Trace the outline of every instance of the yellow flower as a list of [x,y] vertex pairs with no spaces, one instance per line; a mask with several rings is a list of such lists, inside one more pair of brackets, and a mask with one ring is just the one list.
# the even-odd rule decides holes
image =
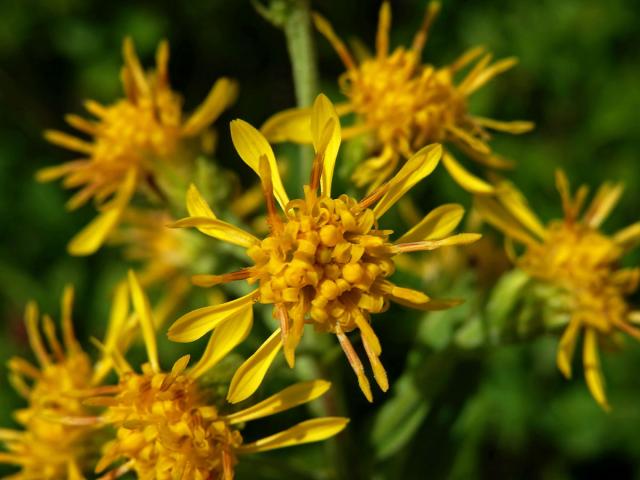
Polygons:
[[632,311],[625,298],[637,289],[640,276],[640,268],[620,268],[620,259],[640,241],[640,221],[610,236],[601,232],[599,228],[617,202],[622,192],[622,185],[606,183],[601,186],[591,203],[580,217],[588,191],[583,185],[572,198],[569,184],[563,172],[557,171],[556,182],[562,198],[565,219],[553,221],[544,227],[518,191],[506,183],[499,186],[497,199],[476,197],[476,204],[483,217],[507,236],[509,240],[524,245],[524,253],[516,259],[516,265],[534,278],[560,287],[568,297],[567,313],[569,317],[568,324],[560,340],[557,356],[557,366],[567,379],[571,377],[571,360],[579,334],[584,331],[583,350],[583,362],[586,381],[593,397],[604,409],[608,408],[597,345],[621,331],[640,339],[640,331],[631,324],[640,322],[640,311]]
[[[47,314],[42,317],[42,326],[49,349],[46,347],[40,332],[38,308],[34,303],[29,303],[26,310],[25,321],[30,342],[39,366],[33,364],[21,358],[12,358],[9,363],[10,379],[17,392],[27,400],[29,406],[16,412],[16,419],[25,429],[21,431],[0,428],[0,439],[8,452],[0,453],[0,462],[21,466],[21,471],[10,478],[29,480],[58,480],[64,478],[79,480],[83,478],[82,472],[89,470],[99,453],[99,443],[98,424],[91,419],[95,412],[83,403],[82,396],[88,391],[98,393],[109,387],[99,387],[111,367],[111,362],[106,358],[94,365],[89,356],[81,347],[75,337],[71,317],[73,289],[67,286],[64,292],[62,302],[62,342],[56,333],[54,323]],[[105,342],[105,350],[112,349],[116,340],[113,327],[124,323],[127,315],[126,300],[126,289],[119,288],[114,299],[110,327]]]
[[[389,208],[420,180],[430,174],[438,164],[442,150],[440,145],[431,145],[422,149],[409,159],[396,176],[361,201],[342,195],[336,198],[331,197],[331,185],[336,158],[341,141],[340,124],[334,107],[323,94],[314,103],[311,124],[313,142],[316,153],[309,185],[304,186],[304,198],[290,201],[279,176],[274,154],[267,140],[252,126],[241,120],[231,122],[232,140],[241,158],[260,176],[266,200],[270,233],[262,240],[216,217],[193,185],[187,194],[187,208],[191,216],[176,223],[176,227],[196,227],[207,235],[245,248],[254,265],[233,273],[195,276],[194,283],[204,286],[245,279],[258,288],[242,298],[224,304],[201,308],[182,317],[169,329],[169,337],[175,341],[190,342],[227,323],[250,322],[254,302],[274,305],[274,315],[280,326],[262,346],[235,373],[227,398],[234,403],[245,399],[256,390],[281,347],[289,364],[293,366],[295,350],[303,334],[305,323],[311,323],[317,331],[335,334],[357,376],[360,387],[367,398],[372,401],[371,390],[361,362],[346,334],[356,329],[361,332],[364,346],[378,384],[384,392],[388,387],[386,373],[380,361],[381,345],[370,324],[370,314],[385,311],[392,301],[415,308],[428,310],[449,307],[458,302],[433,300],[423,293],[395,285],[388,278],[394,271],[394,256],[407,252],[436,249],[442,246],[470,243],[480,236],[475,234],[448,235],[457,227],[464,209],[457,205],[446,205],[434,210],[394,244],[390,240],[391,231],[378,228],[378,221]],[[284,218],[277,212],[276,200],[282,209]]]
[[[496,76],[511,68],[516,62],[516,58],[508,58],[491,63],[492,55],[479,48],[469,50],[448,66],[437,68],[431,65],[423,65],[420,58],[432,23],[441,5],[433,1],[429,4],[421,27],[415,36],[411,48],[399,47],[389,53],[389,32],[391,20],[390,2],[383,2],[380,12],[375,55],[357,62],[326,20],[317,14],[314,18],[317,28],[333,46],[347,69],[338,80],[347,102],[337,107],[339,114],[355,113],[358,120],[354,125],[344,130],[342,137],[346,139],[366,133],[372,134],[378,154],[357,167],[353,177],[358,186],[369,185],[372,189],[381,184],[395,172],[401,159],[409,159],[416,150],[427,144],[436,142],[453,145],[482,166],[493,168],[506,168],[511,164],[493,152],[487,142],[490,136],[486,129],[519,134],[533,129],[533,123],[521,121],[504,122],[472,115],[468,109],[468,100],[471,95]],[[277,114],[266,122],[261,130],[269,141],[309,142],[307,127],[309,110],[292,109]],[[442,161],[452,177],[466,190],[476,193],[492,193],[491,185],[467,171],[447,150]],[[462,80],[456,81],[456,74],[479,58]]]
[[121,356],[115,363],[120,379],[112,395],[91,398],[88,403],[107,406],[100,423],[113,425],[117,430],[116,437],[106,445],[95,471],[101,472],[116,462],[121,461],[110,473],[109,478],[116,478],[129,471],[135,472],[138,478],[145,480],[167,480],[182,478],[197,480],[220,479],[230,480],[239,455],[323,440],[337,434],[346,426],[348,419],[340,417],[327,417],[305,421],[284,431],[246,444],[239,431],[239,424],[278,413],[318,398],[329,389],[330,383],[320,380],[296,384],[246,409],[225,415],[206,400],[206,393],[198,384],[199,377],[215,365],[248,334],[251,325],[231,323],[220,327],[212,337],[201,359],[188,369],[189,355],[175,362],[170,372],[164,372],[160,369],[153,321],[148,300],[134,274],[130,271],[129,279],[132,298],[144,339],[149,361],[143,365],[141,373],[135,372]]
[[85,107],[97,120],[88,120],[76,115],[69,115],[65,118],[71,126],[92,138],[88,141],[59,131],[46,131],[45,136],[50,142],[80,154],[85,158],[40,170],[36,177],[42,182],[64,177],[64,187],[81,189],[67,202],[70,209],[77,208],[93,198],[100,214],[70,241],[69,250],[72,255],[88,255],[96,251],[119,221],[125,208],[136,190],[142,190],[151,195],[164,195],[158,190],[157,173],[166,167],[163,163],[179,164],[194,155],[185,155],[193,146],[187,142],[201,135],[218,116],[235,100],[237,89],[235,83],[226,78],[218,79],[204,102],[184,121],[182,117],[182,98],[170,88],[168,73],[169,48],[167,41],[161,42],[157,50],[155,71],[145,73],[135,52],[132,40],[127,37],[124,42],[124,66],[122,70],[122,80],[126,97],[106,107],[94,101],[86,102]]

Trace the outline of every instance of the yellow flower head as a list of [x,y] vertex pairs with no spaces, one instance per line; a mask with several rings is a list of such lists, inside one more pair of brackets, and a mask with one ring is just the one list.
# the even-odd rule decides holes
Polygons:
[[130,271],[129,278],[132,298],[146,346],[149,362],[143,365],[140,373],[134,371],[121,356],[116,362],[120,380],[112,395],[92,398],[89,402],[107,407],[101,418],[101,423],[111,424],[117,429],[116,437],[106,445],[95,471],[100,472],[115,463],[121,461],[111,472],[110,478],[115,478],[129,471],[134,471],[139,479],[158,480],[181,478],[197,480],[221,479],[230,480],[239,455],[323,440],[340,432],[349,420],[339,417],[326,417],[303,422],[287,430],[250,443],[245,443],[239,431],[239,424],[278,413],[318,398],[328,390],[330,383],[322,381],[313,381],[294,385],[250,407],[234,413],[224,414],[209,402],[206,394],[198,383],[198,378],[215,365],[246,336],[249,330],[231,321],[213,336],[200,360],[188,369],[189,355],[177,360],[169,373],[160,369],[153,322],[148,300],[134,274]]
[[[15,388],[28,403],[27,407],[16,412],[16,419],[25,429],[21,431],[0,429],[0,440],[4,443],[7,453],[0,453],[0,463],[8,463],[20,466],[22,470],[11,478],[29,480],[33,479],[54,480],[65,478],[76,480],[83,478],[81,472],[88,470],[97,457],[99,450],[97,423],[91,420],[95,412],[83,403],[82,398],[88,391],[99,392],[104,388],[99,386],[111,367],[111,362],[104,358],[94,366],[89,356],[81,347],[75,337],[71,317],[73,289],[67,286],[62,297],[62,342],[55,331],[55,325],[49,316],[43,315],[42,324],[48,349],[41,335],[37,306],[33,302],[27,306],[25,320],[30,342],[39,366],[21,358],[12,358],[9,363],[10,378]],[[112,312],[112,325],[125,321],[122,305],[123,289],[118,289]],[[108,333],[104,348],[112,348],[115,337]]]
[[[530,130],[533,126],[529,121],[502,122],[472,115],[468,110],[468,98],[493,78],[512,67],[517,61],[512,57],[492,63],[492,54],[483,54],[483,48],[474,48],[462,55],[450,65],[440,68],[422,64],[420,58],[431,26],[440,8],[439,2],[429,3],[421,28],[415,36],[411,48],[399,47],[389,53],[389,32],[391,20],[390,2],[383,2],[380,12],[375,55],[357,62],[326,20],[317,14],[314,18],[317,28],[330,42],[347,68],[338,81],[347,102],[337,107],[340,114],[355,113],[358,119],[357,123],[343,131],[343,139],[366,133],[373,134],[379,154],[367,160],[356,169],[353,178],[357,185],[376,188],[394,173],[401,159],[408,159],[422,146],[436,142],[454,145],[483,166],[501,168],[509,166],[508,162],[492,152],[487,142],[490,136],[486,129],[501,131],[517,134]],[[273,116],[261,129],[270,141],[308,141],[307,133],[301,124],[309,114],[302,110],[288,110]],[[455,180],[467,190],[478,193],[490,193],[492,189],[490,185],[470,173],[446,151],[442,161]],[[479,58],[464,78],[457,82],[455,74]]]
[[127,37],[124,42],[124,65],[121,76],[126,97],[107,107],[91,100],[86,103],[86,108],[98,120],[88,120],[76,115],[69,115],[65,118],[69,124],[91,138],[86,140],[58,131],[48,131],[44,134],[50,142],[81,154],[84,158],[40,170],[37,175],[39,180],[47,182],[64,176],[64,187],[81,189],[67,202],[70,209],[77,208],[93,198],[102,213],[69,243],[69,252],[75,255],[87,255],[96,251],[119,220],[136,189],[144,187],[148,193],[157,193],[158,188],[155,176],[162,166],[161,162],[179,162],[188,147],[187,141],[200,135],[235,99],[237,92],[236,84],[227,78],[220,78],[214,85],[205,101],[185,121],[182,117],[182,98],[170,88],[168,72],[169,48],[165,40],[157,48],[155,71],[145,73],[135,52],[132,40]]
[[507,184],[498,187],[498,200],[476,197],[476,205],[485,219],[505,233],[509,239],[525,246],[525,251],[516,259],[516,264],[535,279],[560,287],[568,297],[568,325],[560,341],[557,357],[557,366],[568,379],[571,375],[571,361],[578,336],[584,330],[583,361],[587,384],[595,400],[604,408],[608,408],[597,348],[598,343],[621,331],[640,339],[640,331],[631,324],[640,321],[640,312],[632,312],[625,298],[637,289],[640,278],[640,268],[620,268],[622,256],[640,242],[640,221],[608,237],[598,229],[614,207],[622,192],[622,185],[606,183],[601,186],[591,203],[580,217],[589,190],[583,185],[572,198],[566,176],[559,171],[556,178],[564,209],[565,219],[553,221],[544,227],[527,205],[520,193]]
[[[274,305],[274,316],[281,326],[240,368],[232,381],[228,397],[233,403],[244,399],[257,389],[269,366],[282,346],[288,363],[293,366],[295,350],[303,334],[305,324],[311,323],[317,331],[335,333],[357,376],[361,388],[367,398],[372,399],[370,387],[361,362],[346,334],[356,329],[361,332],[364,346],[378,384],[385,392],[388,387],[387,376],[379,358],[381,351],[380,343],[370,324],[371,314],[387,310],[390,300],[415,308],[428,310],[447,307],[457,302],[435,301],[423,293],[395,285],[388,279],[395,270],[393,256],[406,252],[435,249],[442,246],[469,243],[479,238],[474,233],[449,236],[461,219],[464,210],[459,205],[446,205],[433,211],[394,244],[390,239],[391,231],[380,229],[378,223],[381,216],[416,183],[431,173],[439,162],[442,150],[440,145],[431,145],[417,151],[391,180],[360,201],[343,194],[335,199],[331,195],[332,176],[341,139],[339,119],[333,105],[323,94],[315,101],[310,125],[316,154],[309,184],[304,187],[304,199],[289,200],[279,175],[274,154],[267,140],[254,128],[242,120],[231,122],[231,131],[233,142],[241,158],[260,176],[266,200],[270,233],[263,241],[239,228],[217,219],[194,187],[189,190],[187,205],[191,217],[177,222],[174,226],[199,228],[205,234],[245,248],[254,265],[235,272],[222,275],[202,275],[194,277],[194,282],[204,287],[244,279],[257,287],[253,292],[232,302],[200,309],[183,316],[170,328],[169,335],[172,340],[187,342],[197,339],[228,319],[251,318],[253,301]],[[278,213],[276,202],[281,206],[283,217]]]

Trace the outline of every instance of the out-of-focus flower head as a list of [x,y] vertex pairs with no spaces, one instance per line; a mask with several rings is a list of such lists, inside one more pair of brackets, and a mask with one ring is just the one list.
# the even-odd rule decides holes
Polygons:
[[323,440],[340,432],[349,420],[341,417],[323,417],[302,422],[286,430],[250,443],[245,443],[240,433],[240,424],[281,412],[310,401],[324,394],[330,387],[330,383],[319,380],[296,384],[248,408],[225,415],[208,401],[206,392],[200,387],[198,380],[201,375],[212,368],[246,337],[250,330],[250,325],[232,322],[221,326],[212,337],[201,359],[188,369],[189,355],[175,362],[170,372],[163,372],[159,363],[154,324],[148,300],[134,273],[130,272],[129,279],[133,303],[142,332],[149,360],[138,374],[120,355],[113,361],[121,380],[109,395],[91,398],[88,402],[108,407],[100,418],[100,423],[113,425],[117,430],[115,438],[106,444],[95,471],[101,472],[112,466],[107,478],[116,478],[131,470],[141,479],[186,478],[196,480],[220,479],[231,480],[238,455],[264,451]]
[[524,246],[524,252],[518,257],[512,248],[511,253],[517,265],[535,279],[559,287],[567,297],[565,307],[568,323],[558,347],[557,365],[566,378],[571,377],[571,361],[579,335],[583,332],[583,364],[587,384],[594,399],[604,408],[608,408],[598,351],[598,343],[616,339],[619,332],[624,332],[640,340],[640,330],[632,324],[640,322],[640,311],[633,311],[625,298],[639,287],[640,268],[622,268],[620,264],[622,257],[640,242],[640,221],[610,236],[601,232],[599,228],[616,204],[623,190],[620,184],[603,183],[590,204],[581,215],[588,192],[587,186],[582,186],[572,197],[567,179],[563,172],[557,171],[556,181],[562,200],[565,219],[552,221],[545,227],[530,209],[521,193],[505,182],[497,186],[497,198],[476,197],[476,206],[483,217],[507,236],[510,241]]
[[[246,248],[253,265],[236,272],[219,275],[201,275],[194,277],[194,283],[206,287],[241,279],[258,286],[254,291],[234,301],[193,311],[178,319],[169,331],[169,337],[175,341],[190,342],[229,322],[239,324],[251,321],[253,302],[274,305],[274,316],[281,325],[239,369],[232,380],[228,395],[229,401],[238,402],[249,396],[258,388],[268,368],[282,347],[287,361],[292,367],[296,348],[308,322],[318,331],[335,334],[357,376],[360,387],[367,399],[372,400],[370,385],[359,357],[347,336],[348,332],[359,329],[377,383],[384,392],[388,389],[387,375],[380,360],[381,344],[371,326],[371,314],[386,311],[391,300],[413,308],[428,310],[447,308],[459,302],[434,300],[421,292],[397,286],[388,279],[395,270],[394,257],[399,254],[473,242],[480,236],[475,234],[450,235],[462,217],[462,206],[450,205],[435,209],[394,243],[389,238],[393,231],[378,228],[378,221],[406,192],[435,169],[443,152],[440,145],[429,145],[413,155],[393,178],[360,201],[345,195],[332,198],[331,187],[336,158],[341,141],[340,124],[335,108],[324,95],[319,95],[314,104],[310,125],[315,152],[310,182],[304,186],[304,198],[290,200],[283,186],[271,146],[260,132],[241,119],[231,122],[232,140],[240,156],[260,177],[265,195],[270,233],[263,241],[235,226],[218,219],[193,186],[188,193],[187,208],[191,216],[176,223],[177,227],[196,227],[207,235]],[[280,205],[285,218],[278,213],[276,202]]]
[[183,118],[181,97],[170,88],[168,71],[169,47],[166,41],[161,42],[156,52],[156,70],[145,73],[135,52],[132,40],[127,37],[124,42],[124,65],[121,76],[126,97],[110,105],[102,105],[94,101],[87,101],[85,107],[97,120],[88,120],[77,115],[69,115],[65,118],[69,124],[91,138],[87,140],[62,132],[53,130],[44,133],[50,142],[82,155],[79,159],[38,171],[37,178],[43,182],[64,177],[63,185],[67,188],[81,188],[68,202],[68,208],[76,209],[92,198],[100,212],[96,218],[72,239],[69,245],[69,252],[74,255],[87,255],[96,251],[117,224],[135,192],[142,191],[152,198],[163,199],[166,193],[159,186],[158,173],[191,161],[206,142],[193,142],[206,136],[208,127],[237,97],[237,88],[235,82],[223,77],[215,83],[205,101],[187,118]]
[[[90,471],[98,457],[101,437],[98,429],[102,426],[95,422],[95,410],[83,403],[83,398],[88,394],[99,394],[110,387],[101,385],[112,364],[107,356],[94,365],[75,337],[72,321],[73,288],[66,286],[62,300],[62,336],[56,334],[54,322],[47,314],[40,321],[36,303],[29,303],[26,310],[25,319],[29,340],[37,361],[37,366],[22,358],[12,358],[9,363],[10,379],[17,392],[28,402],[28,406],[16,412],[15,417],[24,430],[0,429],[0,440],[7,451],[0,453],[0,462],[20,466],[20,471],[10,478],[25,480],[39,479],[46,480],[57,480],[63,478],[74,480],[84,479],[83,472]],[[128,314],[126,285],[116,289],[108,332],[104,342],[105,351],[115,348],[117,341],[116,330],[126,322]]]
[[[317,28],[330,42],[346,67],[346,72],[340,76],[339,85],[348,102],[335,106],[340,115],[356,113],[357,123],[343,130],[343,138],[347,139],[364,134],[371,134],[378,154],[357,167],[352,177],[358,186],[368,186],[372,189],[383,183],[396,171],[401,160],[405,161],[424,145],[436,142],[453,145],[482,166],[492,168],[507,168],[511,163],[494,153],[488,143],[490,136],[487,130],[502,131],[515,134],[527,132],[533,127],[533,123],[523,121],[503,122],[470,114],[468,107],[468,98],[495,77],[515,65],[516,58],[507,58],[492,63],[492,54],[484,53],[482,48],[473,48],[444,68],[421,63],[421,54],[428,37],[429,30],[441,6],[436,2],[429,3],[421,28],[416,34],[410,48],[398,47],[389,53],[389,33],[391,21],[391,10],[389,2],[383,2],[380,12],[375,54],[358,62],[334,31],[327,20],[316,14],[314,18]],[[290,141],[310,143],[307,129],[309,113],[308,109],[291,109],[277,114],[268,120],[261,129],[270,142]],[[466,190],[476,193],[489,193],[493,191],[491,185],[471,173],[458,162],[448,150],[444,152],[443,163],[453,178]],[[456,79],[458,73],[476,61],[461,80]]]

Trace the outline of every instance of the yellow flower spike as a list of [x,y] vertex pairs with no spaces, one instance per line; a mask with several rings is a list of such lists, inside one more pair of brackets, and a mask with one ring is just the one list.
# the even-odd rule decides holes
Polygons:
[[226,321],[234,321],[248,317],[252,317],[252,308],[254,301],[258,293],[254,291],[233,301],[218,305],[201,308],[188,313],[179,318],[169,329],[168,336],[170,340],[178,342],[191,342],[200,338]]
[[[35,302],[29,302],[25,310],[25,322],[30,344],[34,352],[38,366],[19,358],[9,360],[10,382],[28,404],[17,412],[16,419],[22,430],[0,429],[0,443],[5,451],[0,453],[0,463],[19,466],[20,470],[10,477],[16,480],[46,479],[84,479],[83,474],[89,471],[99,453],[102,437],[98,431],[102,426],[93,407],[83,402],[86,392],[108,392],[111,387],[101,385],[112,364],[104,358],[94,365],[75,337],[72,321],[73,288],[69,285],[64,288],[61,300],[60,334],[56,333],[56,327],[51,317],[47,315],[40,316]],[[114,303],[112,307],[112,319],[120,308]],[[47,341],[42,338],[41,329]]]
[[[98,420],[101,425],[109,425],[116,429],[116,436],[102,448],[102,456],[96,466],[96,473],[105,472],[101,478],[117,478],[129,472],[146,479],[177,477],[193,479],[217,478],[233,479],[235,466],[240,455],[324,440],[340,432],[349,420],[345,418],[329,417],[303,422],[277,434],[249,443],[243,439],[238,424],[273,415],[314,400],[324,394],[330,387],[330,383],[320,380],[293,385],[246,409],[227,414],[223,411],[226,406],[217,398],[213,405],[206,402],[210,396],[197,381],[202,374],[225,356],[250,331],[250,325],[228,321],[217,327],[204,354],[193,367],[188,368],[189,354],[179,358],[168,372],[156,369],[149,363],[143,364],[139,373],[130,369],[120,369],[118,384],[85,399],[82,404],[106,407]],[[144,292],[138,289],[133,278],[134,303],[143,303]],[[147,348],[152,359],[153,349]],[[273,334],[279,341],[279,331]]]
[[282,346],[280,329],[278,328],[256,351],[253,355],[246,360],[238,369],[235,373],[231,381],[227,395],[227,400],[231,403],[237,403],[246,399],[254,393],[260,385],[268,369]]
[[[488,130],[517,134],[525,133],[533,128],[533,123],[524,121],[503,122],[473,115],[469,110],[470,96],[497,76],[513,67],[517,63],[513,57],[492,62],[492,56],[477,47],[466,52],[449,65],[438,67],[421,63],[421,55],[433,23],[440,9],[440,2],[428,3],[422,23],[410,47],[389,48],[389,35],[391,20],[391,9],[389,1],[381,4],[374,55],[352,55],[345,43],[337,36],[329,22],[317,13],[313,17],[316,27],[332,46],[344,64],[345,71],[338,79],[339,86],[348,101],[338,111],[339,115],[355,112],[357,122],[342,132],[343,140],[366,134],[373,139],[371,156],[354,169],[353,178],[358,186],[368,186],[371,191],[383,183],[418,150],[425,145],[435,143],[454,146],[479,165],[493,169],[511,168],[511,163],[493,152],[489,144],[491,136]],[[290,141],[309,144],[310,138],[304,133],[308,125],[307,109],[291,109],[276,114],[265,122],[262,131],[270,142]],[[452,177],[459,185],[473,193],[493,193],[491,185],[471,173],[452,157],[444,157],[444,164]],[[459,74],[474,61],[466,74]]]
[[231,122],[230,126],[232,141],[238,153],[244,162],[260,176],[259,163],[260,156],[265,155],[268,161],[271,170],[274,195],[283,209],[289,201],[288,197],[279,174],[278,168],[272,148],[259,131],[245,121],[239,119]]
[[[430,145],[419,150],[394,177],[360,201],[345,195],[334,197],[329,194],[336,156],[341,140],[337,112],[325,96],[321,94],[314,103],[307,126],[316,150],[309,183],[303,186],[304,198],[290,200],[279,212],[276,206],[278,177],[271,148],[259,132],[240,120],[232,122],[231,131],[240,155],[260,176],[268,212],[269,234],[246,249],[252,264],[235,272],[213,275],[198,275],[193,279],[196,284],[207,286],[243,279],[258,288],[246,298],[273,306],[273,316],[280,326],[255,354],[248,359],[235,374],[228,395],[229,401],[235,403],[249,397],[258,387],[281,347],[288,365],[294,366],[296,349],[304,334],[305,325],[312,324],[317,332],[335,334],[356,375],[363,394],[371,402],[373,397],[364,366],[347,335],[356,329],[361,332],[364,348],[377,383],[384,392],[388,387],[388,380],[380,359],[381,345],[371,326],[371,315],[385,311],[391,300],[424,310],[451,308],[461,302],[454,300],[433,300],[420,292],[399,290],[386,280],[395,271],[394,256],[405,251],[428,250],[450,245],[470,243],[478,238],[477,234],[449,235],[460,221],[462,207],[449,205],[433,214],[411,234],[426,235],[417,242],[394,245],[388,237],[393,232],[379,228],[378,219],[411,188],[435,169],[442,153],[441,145]],[[227,323],[222,317],[237,308],[236,301],[200,309],[179,318],[169,331],[169,338],[180,341],[191,341]],[[179,225],[200,227],[209,215],[201,197],[192,193],[189,201],[191,217],[178,221]],[[249,302],[241,300],[243,308],[251,309]]]
[[623,255],[638,245],[640,230],[635,224],[609,237],[598,229],[621,196],[622,185],[606,183],[597,191],[590,205],[583,209],[589,188],[581,186],[573,196],[568,180],[563,171],[556,171],[556,183],[561,199],[564,219],[551,221],[545,227],[530,209],[522,194],[504,182],[498,185],[496,199],[476,197],[475,202],[478,211],[485,220],[503,232],[510,243],[524,244],[524,252],[518,256],[512,247],[513,262],[535,280],[560,288],[568,299],[565,307],[569,321],[559,343],[556,358],[557,367],[566,378],[571,378],[571,362],[579,336],[583,333],[583,359],[585,380],[592,396],[603,409],[609,409],[604,389],[604,381],[598,355],[598,342],[622,331],[640,341],[640,332],[634,325],[634,313],[626,298],[638,289],[640,278],[640,268],[620,268]]
[[191,149],[191,138],[198,135],[206,136],[208,127],[237,97],[237,85],[226,77],[217,81],[204,103],[183,123],[182,98],[170,88],[168,75],[168,42],[161,42],[157,50],[155,71],[145,73],[135,52],[132,40],[126,37],[123,46],[124,66],[121,74],[125,97],[109,105],[102,105],[94,101],[86,101],[85,108],[97,119],[90,121],[76,115],[65,116],[68,124],[90,138],[85,139],[54,130],[45,131],[45,138],[53,144],[82,154],[82,158],[56,166],[42,169],[35,176],[40,181],[50,181],[63,177],[63,187],[80,189],[67,203],[68,208],[75,209],[93,199],[99,212],[98,217],[70,241],[69,252],[73,255],[90,255],[98,249],[122,218],[124,210],[135,193],[141,191],[150,195],[158,194],[158,189],[163,187],[157,178],[169,165],[195,158]]

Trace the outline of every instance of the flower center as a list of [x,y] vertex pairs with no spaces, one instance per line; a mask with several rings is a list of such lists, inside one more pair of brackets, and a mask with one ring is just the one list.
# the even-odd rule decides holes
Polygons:
[[318,197],[307,188],[304,199],[291,201],[287,206],[285,223],[257,246],[249,248],[247,252],[255,263],[249,282],[259,282],[260,302],[284,305],[289,317],[295,321],[309,318],[319,330],[333,332],[337,323],[346,332],[356,329],[356,315],[381,312],[389,306],[378,283],[393,273],[394,267],[388,241],[389,231],[377,230],[373,211],[359,206],[355,200],[345,195],[333,200],[325,196]]
[[239,432],[230,428],[219,416],[216,408],[205,404],[202,393],[194,379],[183,373],[154,373],[149,364],[144,364],[143,374],[127,373],[120,379],[120,390],[104,416],[106,421],[117,426],[117,438],[109,443],[97,469],[102,470],[122,457],[132,460],[133,468],[141,478],[169,478],[171,472],[186,471],[191,473],[188,478],[222,478],[225,462],[236,463],[232,450],[243,442]]

